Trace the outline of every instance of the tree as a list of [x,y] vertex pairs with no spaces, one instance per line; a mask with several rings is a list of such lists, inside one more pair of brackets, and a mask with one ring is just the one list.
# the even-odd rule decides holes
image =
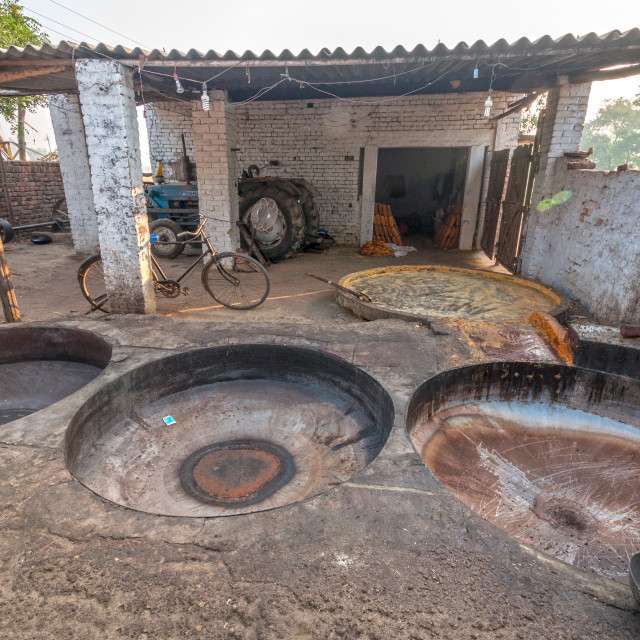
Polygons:
[[594,147],[593,161],[597,163],[599,169],[605,169],[612,170],[621,164],[632,163],[640,165],[640,94],[634,99],[619,98],[615,100],[604,100],[595,118],[585,125],[580,146],[584,148]]
[[[49,42],[48,36],[44,33],[39,23],[33,19],[23,14],[21,5],[15,0],[0,0],[0,48],[7,48],[12,45],[23,47],[29,44],[38,46]],[[47,102],[45,96],[34,96],[36,97],[0,98],[0,113],[10,125],[12,131],[17,133],[20,160],[27,160],[26,151],[24,123],[26,111],[33,112],[40,106],[46,106]]]
[[547,92],[539,95],[533,103],[521,111],[520,132],[524,134],[533,134],[536,132],[539,118],[541,111],[546,107],[547,97]]

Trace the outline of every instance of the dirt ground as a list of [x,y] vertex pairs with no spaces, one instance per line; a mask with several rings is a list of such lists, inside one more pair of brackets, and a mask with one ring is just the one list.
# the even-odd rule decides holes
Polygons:
[[[411,253],[405,258],[360,256],[355,248],[334,248],[322,254],[302,254],[269,267],[271,289],[268,300],[255,310],[240,312],[226,309],[217,304],[206,292],[200,282],[200,270],[196,269],[187,282],[191,294],[172,299],[157,296],[157,313],[197,321],[236,321],[267,322],[326,323],[361,322],[338,305],[332,287],[304,275],[308,271],[336,281],[351,272],[390,265],[413,264],[433,264],[474,268],[505,272],[501,267],[493,265],[482,252],[448,251],[434,247],[429,240],[414,242],[410,240],[406,243],[420,246],[420,251]],[[8,244],[5,250],[22,317],[26,321],[38,321],[80,315],[88,312],[88,304],[81,293],[76,274],[78,267],[85,256],[77,255],[68,244],[35,245],[30,243]],[[191,255],[184,254],[173,260],[163,260],[162,265],[169,277],[179,275],[198,255],[191,249]]]
[[[214,307],[195,278],[190,298],[159,299],[159,314],[147,316],[88,315],[75,275],[80,258],[63,245],[34,246],[9,245],[7,255],[24,320],[86,329],[101,335],[115,347],[109,367],[87,386],[58,403],[0,428],[0,638],[180,640],[192,638],[254,640],[378,640],[467,639],[630,640],[640,636],[640,615],[628,588],[568,566],[514,539],[462,505],[425,466],[406,433],[405,414],[412,392],[425,380],[446,369],[495,358],[496,351],[483,350],[484,338],[453,326],[432,329],[399,320],[360,321],[337,306],[332,290],[303,275],[308,270],[336,279],[352,271],[390,264],[436,264],[490,268],[483,254],[426,249],[404,260],[359,257],[353,249],[335,249],[323,255],[304,255],[271,267],[272,297],[254,312],[236,312]],[[80,407],[106,385],[139,366],[181,351],[235,343],[261,343],[307,347],[340,356],[374,377],[390,394],[395,410],[395,423],[385,447],[371,464],[348,481],[310,499],[270,511],[230,517],[194,518],[154,516],[118,506],[89,491],[66,470],[62,444],[68,425]],[[500,348],[520,341],[508,333]]]

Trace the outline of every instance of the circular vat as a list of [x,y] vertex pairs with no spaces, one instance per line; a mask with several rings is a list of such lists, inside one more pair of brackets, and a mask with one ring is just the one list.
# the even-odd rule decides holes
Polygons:
[[408,408],[407,427],[409,435],[428,467],[463,503],[522,542],[536,547],[563,561],[617,581],[627,582],[629,560],[640,548],[640,426],[640,383],[630,378],[584,369],[551,364],[505,362],[470,366],[445,372],[424,383],[415,393]]
[[505,274],[477,270],[438,266],[426,265],[422,266],[396,266],[373,269],[350,274],[341,279],[339,284],[345,287],[367,295],[373,302],[368,303],[338,291],[338,298],[341,305],[366,319],[395,318],[423,321],[443,319],[461,319],[471,321],[499,322],[521,320],[538,311],[546,312],[561,320],[568,307],[566,300],[549,288],[524,279]]
[[110,361],[112,348],[110,344],[95,334],[82,330],[60,327],[39,327],[17,326],[0,329],[0,425],[6,424],[42,409],[70,395],[98,376]]
[[351,478],[375,459],[387,440],[394,418],[392,401],[380,384],[362,370],[332,355],[304,348],[251,344],[209,348],[179,354],[140,366],[99,391],[75,415],[65,436],[65,458],[68,468],[82,484],[108,500],[144,512],[174,516],[205,517],[241,514],[275,508],[314,496]]

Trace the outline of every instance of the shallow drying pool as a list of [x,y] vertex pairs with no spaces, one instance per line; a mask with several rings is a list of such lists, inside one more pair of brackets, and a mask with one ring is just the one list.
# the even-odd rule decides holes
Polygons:
[[128,373],[95,395],[75,416],[66,434],[65,451],[68,468],[83,484],[105,498],[131,508],[155,514],[200,517],[240,514],[274,508],[316,495],[347,480],[370,463],[384,446],[393,422],[392,400],[379,384],[363,371],[336,357],[313,350],[273,345],[240,345],[199,350],[161,359]]
[[635,380],[605,373],[550,364],[516,363],[492,363],[448,371],[423,384],[416,392],[409,406],[407,426],[411,439],[430,469],[464,504],[522,541],[549,553],[566,562],[622,582],[626,582],[630,557],[640,549],[640,384]]
[[367,270],[348,275],[339,282],[343,286],[368,295],[373,304],[364,303],[348,295],[338,295],[342,304],[364,318],[397,317],[430,320],[439,318],[473,320],[496,322],[524,319],[537,310],[557,316],[564,311],[563,299],[549,288],[530,281],[504,274],[466,269],[436,266],[399,266]]
[[3,328],[0,332],[0,425],[6,424],[42,409],[70,395],[95,378],[107,365],[111,356],[111,346],[101,338],[87,331],[60,327],[39,327],[20,326]]

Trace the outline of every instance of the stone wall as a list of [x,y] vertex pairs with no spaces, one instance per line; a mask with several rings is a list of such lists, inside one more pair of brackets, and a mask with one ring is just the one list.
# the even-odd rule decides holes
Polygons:
[[549,193],[572,190],[572,196],[566,203],[556,205],[543,212],[535,210],[536,223],[534,232],[529,230],[521,261],[527,268],[521,275],[538,280],[581,302],[599,322],[612,325],[623,323],[640,323],[640,290],[638,286],[640,275],[640,171],[615,172],[568,170],[556,163],[555,178],[549,188]]
[[[322,193],[316,200],[320,211],[320,222],[343,244],[356,245],[360,237],[361,196],[359,192],[360,174],[360,149],[364,147],[486,147],[492,152],[496,135],[496,121],[483,116],[486,93],[452,94],[399,97],[381,97],[351,102],[333,99],[289,101],[262,101],[226,108],[235,115],[236,135],[229,170],[235,177],[253,163],[261,167],[277,160],[278,166],[268,166],[262,170],[262,175],[306,178]],[[189,115],[191,106],[173,103],[147,105],[147,121],[152,158],[177,159],[182,152],[180,134],[184,132],[189,156],[193,145],[193,122]],[[519,113],[499,121],[503,132],[502,139],[516,143]],[[493,115],[505,111],[507,104],[519,97],[514,94],[494,93]],[[209,143],[216,144],[218,132],[198,130],[199,146],[203,148]],[[194,102],[194,110],[202,107]],[[490,163],[490,152],[485,160]]]
[[[13,212],[13,220],[9,219],[4,194],[0,184],[0,218],[9,220],[13,226],[17,226],[51,221],[53,217],[53,208],[57,201],[65,197],[60,167],[58,163],[46,162],[33,162],[5,161],[8,186]],[[28,233],[24,232],[21,237]]]

